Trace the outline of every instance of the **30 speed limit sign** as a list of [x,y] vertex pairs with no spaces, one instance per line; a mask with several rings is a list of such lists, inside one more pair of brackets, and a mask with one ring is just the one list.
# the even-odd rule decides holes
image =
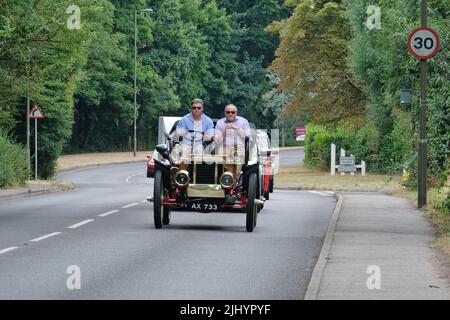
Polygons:
[[409,36],[408,41],[408,49],[411,54],[416,57],[423,60],[428,59],[434,56],[438,51],[440,47],[439,39],[437,33],[433,29],[426,27],[421,27],[412,31]]

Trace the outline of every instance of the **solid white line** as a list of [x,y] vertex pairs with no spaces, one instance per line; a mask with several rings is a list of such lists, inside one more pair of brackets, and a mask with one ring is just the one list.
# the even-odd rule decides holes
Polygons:
[[14,250],[19,248],[17,247],[10,247],[2,250],[0,250],[0,254],[1,254]]
[[138,205],[140,203],[131,203],[133,204],[129,204],[122,207],[124,209],[134,206]]
[[30,240],[30,242],[37,242],[44,239],[54,236],[61,234],[61,232],[53,232],[55,233],[48,234],[41,237]]
[[146,199],[139,202],[144,203],[148,202],[148,200]]
[[89,220],[85,220],[76,224],[70,226],[67,228],[73,229],[77,228],[81,226],[90,222],[94,221],[94,219],[87,219]]
[[118,212],[120,210],[111,210],[113,211],[106,212],[97,216],[101,217],[105,217],[111,214]]

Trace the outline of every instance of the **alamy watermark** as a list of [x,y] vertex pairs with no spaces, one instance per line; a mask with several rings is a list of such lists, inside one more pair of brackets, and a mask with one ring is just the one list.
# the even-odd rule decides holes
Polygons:
[[377,29],[381,29],[381,11],[379,6],[375,5],[369,5],[366,12],[368,16],[366,21],[366,25],[369,30]]
[[71,265],[67,267],[66,272],[66,273],[70,275],[67,279],[66,281],[66,285],[69,290],[80,290],[81,288],[81,270],[79,266],[75,265]]
[[381,270],[379,266],[375,265],[371,265],[367,267],[366,273],[370,276],[367,278],[366,285],[369,290],[375,290],[373,289],[380,290],[381,288]]
[[81,29],[81,12],[80,7],[74,4],[73,4],[66,8],[66,13],[71,15],[67,18],[67,28],[71,30],[77,29]]

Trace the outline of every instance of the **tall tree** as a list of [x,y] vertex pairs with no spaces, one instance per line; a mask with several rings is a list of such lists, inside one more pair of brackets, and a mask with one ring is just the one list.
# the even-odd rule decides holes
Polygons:
[[280,78],[279,88],[284,93],[292,97],[285,111],[295,117],[311,120],[317,123],[328,123],[335,124],[346,118],[353,117],[360,117],[364,115],[364,96],[351,74],[346,62],[350,37],[350,30],[348,22],[345,16],[345,8],[340,1],[327,1],[299,0],[297,1],[286,1],[287,5],[295,6],[294,12],[289,19],[272,23],[267,29],[271,32],[280,34],[281,42],[276,52],[276,57],[269,69]]

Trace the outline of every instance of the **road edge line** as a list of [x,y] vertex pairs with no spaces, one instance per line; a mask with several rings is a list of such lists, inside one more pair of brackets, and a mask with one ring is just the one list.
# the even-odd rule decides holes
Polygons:
[[342,209],[342,205],[344,198],[342,195],[335,193],[333,196],[337,199],[337,203],[334,210],[332,217],[329,224],[324,242],[317,262],[315,266],[306,292],[303,300],[316,300],[319,290],[324,270],[331,248],[334,238],[335,231],[336,225],[340,215]]

